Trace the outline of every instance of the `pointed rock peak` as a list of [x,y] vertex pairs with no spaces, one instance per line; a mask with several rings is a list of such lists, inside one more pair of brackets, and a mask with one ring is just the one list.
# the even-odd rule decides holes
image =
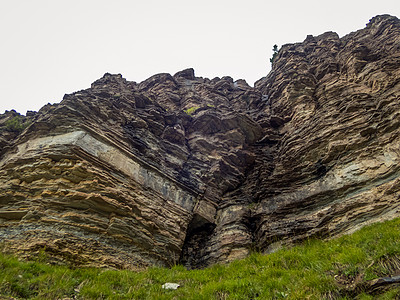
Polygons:
[[335,32],[331,31],[327,31],[329,32],[326,32],[316,37],[317,40],[339,40],[339,35]]
[[251,88],[249,84],[248,84],[246,80],[242,79],[239,79],[234,82],[235,86],[241,86]]
[[190,68],[183,70],[176,73],[173,77],[177,79],[180,78],[188,79],[189,80],[193,80],[195,79],[194,70],[193,68]]
[[387,25],[392,24],[396,24],[396,23],[400,25],[400,21],[397,17],[389,15],[390,14],[385,14],[381,15],[378,15],[369,20],[369,23],[367,24],[367,28],[375,26]]
[[303,43],[314,43],[323,40],[339,40],[339,35],[335,32],[331,31],[327,31],[329,32],[326,32],[317,36],[309,35],[307,35],[307,36]]
[[119,82],[123,81],[124,82],[126,81],[122,76],[121,74],[115,74],[105,73],[102,78],[99,79],[92,83],[92,88],[96,86],[103,86],[103,85],[115,82]]
[[154,75],[143,81],[139,84],[139,89],[142,90],[147,90],[158,84],[163,83],[169,82],[173,86],[177,84],[175,78],[170,75],[172,74],[166,73],[161,73]]
[[101,79],[104,80],[120,80],[124,79],[121,74],[113,74],[106,72],[108,73],[105,73]]

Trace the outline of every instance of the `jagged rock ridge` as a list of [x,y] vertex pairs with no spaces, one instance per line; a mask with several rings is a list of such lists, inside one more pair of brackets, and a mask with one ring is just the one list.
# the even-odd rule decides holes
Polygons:
[[[270,252],[283,243],[292,243],[314,236],[326,238],[355,230],[366,224],[398,216],[400,185],[399,172],[400,56],[400,21],[395,17],[384,15],[373,18],[365,28],[341,38],[331,31],[316,37],[308,36],[303,43],[283,45],[274,61],[272,71],[252,87],[242,80],[235,81],[229,77],[207,79],[196,77],[192,68],[174,74],[158,74],[140,83],[126,81],[121,75],[106,74],[88,89],[65,96],[61,103],[43,107],[39,112],[21,116],[12,111],[0,116],[0,237],[3,250],[28,256],[44,250],[54,262],[66,261],[75,264],[129,268],[180,263],[192,268],[244,257],[254,248]],[[9,127],[16,117],[21,126]]]

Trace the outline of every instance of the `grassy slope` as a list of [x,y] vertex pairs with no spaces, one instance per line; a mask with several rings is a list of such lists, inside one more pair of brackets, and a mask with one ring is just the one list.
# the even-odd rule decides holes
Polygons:
[[[202,270],[187,271],[181,265],[170,269],[160,268],[152,268],[142,272],[106,270],[102,269],[73,269],[63,266],[52,266],[43,262],[44,258],[34,262],[22,262],[15,258],[0,254],[0,295],[19,298],[50,299],[74,298],[81,299],[323,299],[327,298],[352,299],[400,299],[400,289],[393,287],[388,291],[373,296],[364,291],[348,292],[350,284],[395,274],[400,266],[400,218],[392,221],[367,227],[351,235],[329,241],[311,240],[301,245],[266,255],[255,253],[246,259],[222,266],[218,265]],[[166,282],[180,283],[181,287],[177,290],[162,290],[161,285]]]

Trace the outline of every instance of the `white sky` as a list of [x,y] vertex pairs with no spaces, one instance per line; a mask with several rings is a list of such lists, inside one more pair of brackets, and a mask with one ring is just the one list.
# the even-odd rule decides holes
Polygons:
[[228,75],[236,79],[244,79],[251,85],[270,71],[269,59],[272,55],[272,46],[303,41],[308,34],[318,35],[328,31],[335,31],[341,36],[364,27],[373,16],[386,13],[400,17],[400,0],[323,1],[278,0],[272,1],[250,0],[202,0],[198,1],[182,0],[131,0],[0,0],[0,113],[13,109],[25,114],[26,110],[36,110],[48,103],[60,102],[64,94],[87,88],[105,73],[121,73],[127,80],[139,82],[155,74],[165,72],[173,74],[188,67],[194,67],[196,76],[212,78]]

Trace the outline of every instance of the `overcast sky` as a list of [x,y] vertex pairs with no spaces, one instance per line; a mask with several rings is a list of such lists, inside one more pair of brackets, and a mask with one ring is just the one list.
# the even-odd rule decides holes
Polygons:
[[340,36],[365,27],[370,18],[378,14],[389,14],[400,17],[400,0],[331,1],[283,0],[270,1],[252,0],[202,0],[198,1],[170,0],[166,1],[146,0],[141,1],[115,0],[0,0],[0,111],[15,109],[24,114],[28,110],[39,110],[44,104],[60,102],[64,94],[87,88],[105,73],[121,73],[127,80],[139,82],[155,74],[166,72],[171,74],[189,67],[194,67],[196,76],[212,78],[228,75],[236,79],[244,79],[251,85],[270,71],[269,59],[272,55],[272,46],[303,41],[308,34],[318,35],[328,31],[336,31]]

